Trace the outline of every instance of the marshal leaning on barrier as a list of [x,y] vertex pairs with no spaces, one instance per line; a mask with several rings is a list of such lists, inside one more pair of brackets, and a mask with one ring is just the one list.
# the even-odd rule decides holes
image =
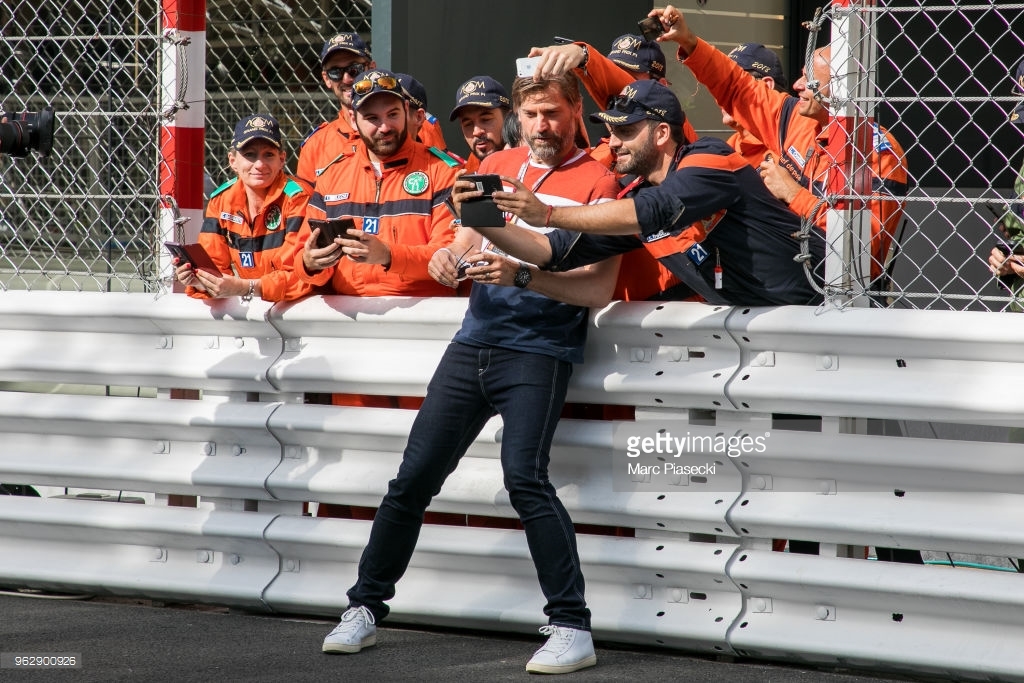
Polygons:
[[256,114],[242,119],[237,123],[228,156],[228,163],[237,176],[212,193],[198,240],[220,271],[220,275],[176,262],[175,276],[186,288],[186,293],[193,298],[217,298],[240,296],[244,302],[259,297],[267,301],[294,300],[310,293],[313,287],[301,281],[292,266],[296,252],[301,248],[298,237],[312,189],[307,183],[284,172],[286,159],[279,123],[269,114]]

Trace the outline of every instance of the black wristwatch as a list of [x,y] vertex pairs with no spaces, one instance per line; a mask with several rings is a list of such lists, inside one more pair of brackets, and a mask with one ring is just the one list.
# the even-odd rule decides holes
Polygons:
[[514,279],[514,284],[517,288],[526,289],[532,280],[532,271],[524,264],[519,267],[519,268],[515,274]]

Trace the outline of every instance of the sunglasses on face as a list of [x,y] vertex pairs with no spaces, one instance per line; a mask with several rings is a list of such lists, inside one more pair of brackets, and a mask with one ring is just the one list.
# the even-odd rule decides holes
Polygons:
[[390,76],[380,76],[374,79],[365,78],[353,84],[353,91],[358,95],[364,95],[372,90],[375,85],[384,90],[391,91],[397,91],[399,87],[397,79]]
[[618,95],[611,100],[609,107],[621,113],[629,114],[638,108],[657,120],[662,122],[666,122],[662,115],[630,97],[622,95]]
[[341,82],[346,74],[351,78],[355,78],[364,72],[368,68],[366,64],[356,62],[344,67],[333,67],[325,70],[328,79],[337,82]]

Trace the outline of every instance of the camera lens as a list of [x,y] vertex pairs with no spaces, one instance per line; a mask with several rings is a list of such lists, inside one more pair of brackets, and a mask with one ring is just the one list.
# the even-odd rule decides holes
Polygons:
[[0,119],[7,117],[7,123],[0,123],[0,153],[8,154],[17,157],[26,157],[32,149],[45,158],[52,151],[54,131],[54,115],[52,107],[47,107],[38,113],[0,113]]

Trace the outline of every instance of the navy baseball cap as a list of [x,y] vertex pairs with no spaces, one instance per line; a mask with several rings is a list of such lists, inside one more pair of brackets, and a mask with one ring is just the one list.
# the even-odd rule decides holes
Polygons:
[[648,73],[655,79],[665,78],[666,70],[666,60],[660,45],[655,41],[645,41],[641,36],[626,34],[615,39],[607,56],[612,61],[618,65],[632,72]]
[[654,120],[680,126],[685,122],[685,115],[677,97],[671,90],[655,80],[639,80],[627,86],[615,97],[607,110],[590,115],[590,120],[595,123],[603,123],[611,125],[627,125],[646,119]]
[[744,43],[734,49],[727,55],[743,69],[759,78],[770,77],[782,88],[788,87],[788,83],[782,67],[781,62],[775,52],[758,43]]
[[358,109],[374,95],[383,94],[393,95],[403,100],[408,99],[404,90],[396,74],[386,70],[375,69],[361,74],[352,85],[352,103],[353,109]]
[[262,139],[280,148],[282,147],[282,138],[279,124],[277,120],[268,114],[257,114],[242,119],[236,124],[231,145],[232,149],[237,150],[254,140]]
[[329,56],[339,51],[347,51],[355,54],[368,60],[372,60],[371,54],[367,45],[358,34],[349,32],[343,32],[335,35],[325,43],[321,51],[320,59],[322,64],[327,60]]
[[427,93],[425,87],[411,75],[403,73],[396,73],[397,78],[404,89],[408,99],[416,109],[427,109]]
[[497,108],[502,107],[511,108],[511,100],[504,86],[496,80],[488,76],[474,76],[460,86],[456,94],[456,105],[450,115],[450,121],[454,121],[460,109],[466,106],[479,106],[487,108]]
[[[1024,97],[1024,59],[1017,66],[1014,77],[1015,81],[1014,92],[1018,95]],[[1020,125],[1024,125],[1024,99],[1016,105],[1009,115],[1009,120],[1014,123]]]

